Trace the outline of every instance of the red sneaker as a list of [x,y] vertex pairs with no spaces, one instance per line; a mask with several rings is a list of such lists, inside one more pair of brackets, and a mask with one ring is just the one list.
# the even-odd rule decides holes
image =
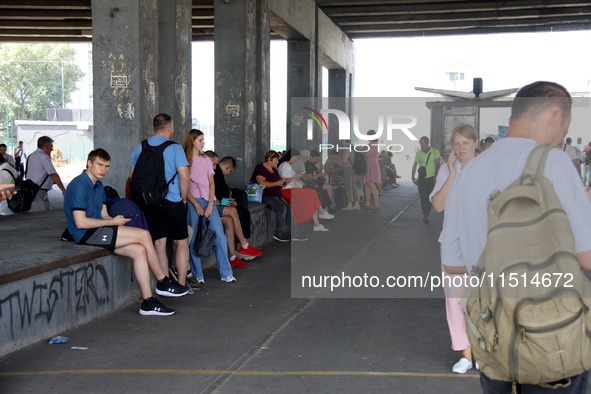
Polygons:
[[249,244],[248,248],[243,248],[241,245],[239,249],[236,253],[237,255],[238,256],[245,259],[251,259],[262,255],[262,252],[256,250],[253,246]]
[[234,259],[235,260],[230,260],[231,267],[234,268],[246,268],[249,266],[241,260],[237,255]]

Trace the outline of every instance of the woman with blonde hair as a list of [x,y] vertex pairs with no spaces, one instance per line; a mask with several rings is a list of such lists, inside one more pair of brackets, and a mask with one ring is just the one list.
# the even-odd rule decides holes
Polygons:
[[195,243],[199,222],[202,217],[209,220],[209,228],[216,232],[215,245],[215,254],[219,273],[223,282],[230,283],[236,281],[228,258],[227,241],[217,209],[214,209],[215,191],[213,176],[214,172],[211,159],[202,152],[204,145],[204,134],[199,130],[193,129],[188,132],[182,145],[189,163],[190,175],[189,191],[187,199],[191,203],[187,204],[188,212],[188,222],[193,231],[190,244],[190,262],[193,273],[198,282],[205,283],[201,265],[201,261],[195,249]]
[[[440,212],[444,210],[450,188],[463,169],[472,161],[476,155],[479,141],[477,133],[472,126],[465,124],[459,124],[452,132],[450,139],[452,151],[448,158],[447,165],[441,167],[438,173],[435,186],[429,198],[435,211]],[[462,357],[452,368],[452,372],[463,374],[473,367],[470,343],[466,334],[465,321],[465,311],[459,304],[465,290],[465,286],[444,286],[446,301],[446,312],[453,350],[462,352]],[[444,285],[453,282],[454,275],[445,274],[451,277],[452,281],[444,281]],[[443,230],[438,240],[441,244],[443,237]]]

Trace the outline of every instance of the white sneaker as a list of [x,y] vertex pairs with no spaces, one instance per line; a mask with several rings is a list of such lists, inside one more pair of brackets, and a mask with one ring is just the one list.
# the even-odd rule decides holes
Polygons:
[[201,278],[196,278],[197,282],[198,282],[202,284],[206,283],[205,282],[203,277],[199,277]]
[[328,211],[322,214],[319,214],[318,217],[320,219],[326,220],[330,220],[335,218],[335,216],[331,214]]
[[319,226],[314,226],[313,228],[313,232],[314,231],[322,232],[329,231],[328,229],[321,224],[317,225]]
[[222,276],[221,281],[228,283],[236,282],[236,278],[232,275],[228,275],[230,276],[223,277]]
[[452,372],[460,374],[464,374],[465,373],[469,370],[473,368],[473,363],[467,359],[463,357],[452,367]]

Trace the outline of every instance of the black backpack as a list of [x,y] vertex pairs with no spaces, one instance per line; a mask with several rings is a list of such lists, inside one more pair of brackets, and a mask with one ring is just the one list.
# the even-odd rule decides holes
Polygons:
[[355,156],[354,161],[352,164],[353,169],[356,175],[363,175],[366,173],[367,169],[367,163],[366,158],[362,153],[358,152],[356,152]]
[[169,146],[176,143],[172,141],[167,141],[157,146],[152,146],[148,144],[147,140],[142,140],[142,150],[136,163],[130,183],[132,196],[133,201],[140,206],[144,205],[157,205],[163,202],[168,192],[168,187],[175,178],[178,173],[177,171],[168,183],[166,182],[163,152]]
[[[15,186],[19,189],[17,193],[10,198],[7,202],[7,204],[10,210],[16,213],[21,213],[28,212],[31,208],[32,203],[41,187],[30,180],[24,180],[15,177],[9,170],[5,169],[3,170],[7,172],[13,177]],[[44,184],[49,175],[46,175],[41,184]]]

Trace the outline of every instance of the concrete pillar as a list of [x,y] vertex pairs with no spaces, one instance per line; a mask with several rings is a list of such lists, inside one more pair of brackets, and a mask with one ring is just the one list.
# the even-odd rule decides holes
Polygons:
[[191,0],[168,0],[158,2],[159,32],[159,41],[158,54],[159,60],[158,71],[159,89],[158,93],[159,103],[159,112],[166,113],[173,117],[175,129],[174,139],[181,144],[187,132],[192,128],[191,105],[191,44],[192,4]]
[[[95,148],[104,148],[110,153],[112,160],[110,171],[104,181],[105,185],[111,185],[123,196],[125,183],[129,173],[130,154],[135,145],[152,134],[151,122],[159,107],[158,97],[155,93],[158,89],[158,0],[132,0],[123,2],[116,0],[92,0],[93,46],[94,143]],[[154,90],[149,88],[154,82]]]
[[305,137],[305,123],[300,125],[294,123],[291,111],[292,107],[291,98],[308,97],[320,97],[322,83],[321,79],[322,71],[316,46],[314,41],[306,40],[288,41],[288,56],[287,88],[288,104],[287,115],[287,148],[295,147],[299,149],[308,148],[312,148],[317,145],[320,141],[307,141]]
[[226,178],[229,186],[242,187],[249,181],[255,166],[262,161],[266,152],[270,146],[269,104],[270,92],[270,76],[269,72],[270,56],[270,21],[268,0],[247,0],[239,1],[215,0],[214,5],[215,79],[215,151],[221,157],[230,155],[237,159],[237,167],[233,173]]
[[104,183],[116,188],[123,196],[128,175],[131,151],[140,141],[153,135],[152,119],[157,113],[164,112],[172,115],[175,125],[175,140],[180,143],[191,126],[191,0],[131,0],[123,2],[115,0],[92,0],[93,30],[94,146],[106,149],[112,157],[112,164]]
[[[329,81],[328,85],[329,95],[329,108],[334,109],[339,109],[351,116],[349,94],[348,86],[349,88],[348,80],[349,80],[347,71],[343,69],[329,69]],[[336,125],[338,123],[334,117],[330,117],[329,124],[328,143],[337,146],[338,145],[338,131]]]

